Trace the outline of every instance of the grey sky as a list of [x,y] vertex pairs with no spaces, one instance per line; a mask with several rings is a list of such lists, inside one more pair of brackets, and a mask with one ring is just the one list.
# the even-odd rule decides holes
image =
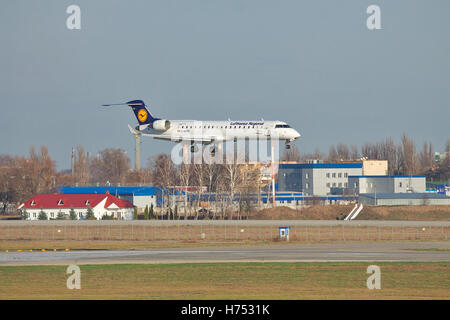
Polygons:
[[[124,102],[133,99],[142,99],[149,104],[153,115],[169,119],[196,119],[201,120],[250,119],[285,120],[303,135],[296,144],[302,152],[312,152],[317,147],[326,153],[331,144],[342,142],[360,146],[367,141],[378,141],[390,135],[398,142],[403,131],[415,139],[419,149],[424,140],[431,140],[437,150],[442,150],[450,130],[450,1],[419,1],[312,0],[304,1],[223,0],[99,1],[25,1],[3,1],[0,13],[0,107],[0,154],[27,155],[30,145],[47,145],[59,169],[70,168],[70,149],[79,144],[92,153],[107,147],[124,148],[134,162],[134,140],[126,126],[137,122],[129,108],[105,109],[100,104]],[[159,152],[169,152],[173,144],[143,137],[142,160]],[[380,5],[382,30],[369,31],[366,26],[366,8],[372,4]],[[66,25],[66,9],[71,3],[81,6],[81,30],[67,30]]]

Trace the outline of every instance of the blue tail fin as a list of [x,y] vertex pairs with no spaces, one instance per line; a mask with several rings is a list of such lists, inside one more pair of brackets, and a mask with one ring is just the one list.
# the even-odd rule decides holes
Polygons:
[[142,100],[133,100],[128,102],[119,104],[106,104],[102,106],[126,105],[130,106],[132,108],[135,115],[138,121],[139,125],[149,124],[153,123],[153,122],[158,119],[152,117],[145,104]]

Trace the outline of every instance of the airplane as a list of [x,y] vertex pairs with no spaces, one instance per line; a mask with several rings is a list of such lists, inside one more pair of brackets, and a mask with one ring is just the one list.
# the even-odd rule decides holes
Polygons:
[[242,120],[236,121],[207,121],[185,120],[170,120],[152,117],[143,100],[133,100],[125,103],[113,104],[105,104],[102,106],[120,106],[127,105],[132,108],[137,119],[139,125],[134,128],[128,125],[129,129],[132,134],[139,134],[145,136],[149,136],[158,139],[177,142],[186,141],[191,141],[191,152],[195,152],[194,143],[200,143],[206,145],[232,140],[245,139],[274,138],[285,141],[286,149],[290,149],[290,144],[301,136],[299,133],[285,122],[279,121],[266,121],[262,120],[246,121]]

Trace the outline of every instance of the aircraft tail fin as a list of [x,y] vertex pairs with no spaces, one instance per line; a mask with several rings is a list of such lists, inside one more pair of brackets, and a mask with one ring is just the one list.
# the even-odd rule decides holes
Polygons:
[[149,124],[153,123],[157,119],[153,117],[152,116],[146,107],[144,101],[140,100],[133,100],[125,103],[115,104],[105,104],[102,106],[112,106],[127,105],[132,108],[137,120],[139,124],[140,125]]

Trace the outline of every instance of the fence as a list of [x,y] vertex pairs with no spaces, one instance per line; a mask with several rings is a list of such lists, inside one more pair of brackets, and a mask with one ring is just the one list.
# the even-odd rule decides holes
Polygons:
[[213,242],[240,241],[279,241],[279,226],[290,226],[290,240],[303,242],[344,241],[405,240],[448,240],[450,232],[450,222],[386,222],[367,221],[363,222],[332,221],[5,221],[0,223],[0,240],[87,240],[91,241],[102,240],[157,241],[209,241]]

